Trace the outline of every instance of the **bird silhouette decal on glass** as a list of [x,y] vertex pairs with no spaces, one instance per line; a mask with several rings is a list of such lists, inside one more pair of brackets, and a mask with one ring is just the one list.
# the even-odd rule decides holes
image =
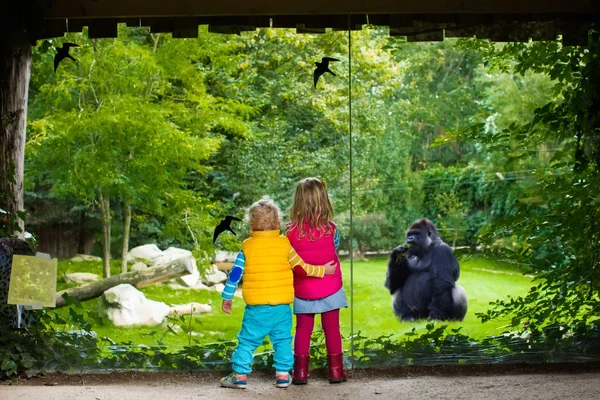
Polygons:
[[217,225],[214,231],[213,240],[213,244],[214,244],[217,238],[222,232],[227,231],[225,230],[232,232],[236,236],[236,232],[231,228],[231,222],[235,220],[236,221],[242,221],[241,219],[233,216],[228,215]]
[[54,58],[54,71],[55,73],[57,69],[59,64],[63,59],[68,58],[69,58],[75,62],[77,62],[77,60],[69,54],[69,51],[71,47],[81,47],[77,44],[73,43],[70,43],[66,42],[68,43],[63,43],[62,47],[56,48],[57,53]]
[[316,88],[318,80],[324,73],[328,72],[335,76],[337,75],[329,69],[329,62],[336,61],[341,61],[339,60],[334,58],[328,57],[323,57],[321,61],[322,62],[314,62],[317,67],[314,71],[314,87]]

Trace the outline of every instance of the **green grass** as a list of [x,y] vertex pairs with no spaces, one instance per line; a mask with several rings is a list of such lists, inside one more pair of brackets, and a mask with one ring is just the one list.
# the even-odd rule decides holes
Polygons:
[[[119,342],[131,342],[150,345],[161,343],[174,347],[187,345],[191,343],[205,343],[235,339],[241,325],[244,303],[242,299],[236,299],[231,316],[225,314],[220,310],[221,302],[220,293],[210,290],[184,289],[173,289],[167,284],[156,284],[151,286],[140,289],[148,299],[163,302],[170,305],[183,304],[194,302],[211,304],[213,309],[210,313],[194,316],[191,320],[191,329],[202,336],[191,336],[182,331],[177,330],[175,334],[168,329],[167,325],[180,325],[190,328],[190,319],[187,315],[183,321],[179,318],[171,320],[161,326],[143,327],[117,327],[110,324],[102,324],[92,319],[93,329],[100,337],[105,336]],[[57,290],[62,290],[76,285],[69,283],[65,283],[62,278],[65,273],[88,272],[102,276],[102,265],[98,262],[73,262],[66,260],[58,263],[58,275]],[[120,273],[120,260],[111,260],[111,275]],[[83,307],[90,312],[94,309],[97,298],[82,302]],[[61,315],[66,315],[66,311],[61,311]]]
[[[166,324],[156,327],[116,327],[109,324],[101,325],[94,321],[93,328],[100,336],[106,336],[118,342],[132,342],[149,345],[161,343],[173,347],[235,339],[241,325],[244,303],[242,299],[236,298],[231,316],[224,314],[220,308],[221,301],[220,294],[215,291],[203,290],[174,289],[166,284],[159,284],[141,289],[147,298],[169,304],[183,304],[191,302],[212,303],[212,312],[192,317],[186,316],[170,323],[183,326],[197,332],[197,336],[191,336],[182,331],[171,333]],[[476,338],[499,334],[508,321],[493,321],[482,324],[475,314],[487,310],[490,302],[508,295],[516,296],[526,294],[531,285],[531,278],[505,264],[485,259],[473,258],[461,262],[461,276],[459,282],[468,293],[469,308],[465,321],[449,323],[449,327],[462,327],[462,332]],[[423,330],[428,321],[408,323],[401,322],[394,316],[391,306],[391,297],[383,285],[386,269],[386,259],[375,259],[367,261],[354,261],[353,279],[354,283],[354,308],[353,317],[354,333],[360,332],[362,336],[373,337],[384,335],[399,335],[414,329]],[[89,272],[101,274],[102,268],[100,263],[61,261],[59,265],[59,291],[69,286],[62,282],[61,276],[68,272]],[[351,331],[351,314],[349,308],[341,310],[341,328],[344,336],[349,338]],[[342,262],[346,293],[350,301],[351,296],[350,283],[351,283],[350,262]],[[113,260],[111,264],[111,272],[117,274],[120,270],[119,260]],[[83,303],[85,309],[92,310],[97,300],[93,299]]]
[[[516,296],[526,294],[531,285],[531,278],[512,268],[507,264],[480,258],[472,258],[461,263],[461,275],[458,283],[466,289],[468,300],[468,310],[464,321],[447,323],[452,328],[462,327],[462,333],[478,338],[501,333],[509,321],[492,321],[482,324],[475,314],[487,310],[490,302],[509,295]],[[428,321],[408,322],[401,322],[394,316],[391,306],[391,296],[383,284],[385,278],[387,259],[377,259],[368,261],[354,262],[354,299],[354,332],[360,331],[362,336],[371,337],[393,334],[402,334],[414,329],[424,329]],[[343,310],[341,322],[343,334],[348,335],[350,331],[350,310]],[[343,263],[345,287],[350,298],[350,263]]]

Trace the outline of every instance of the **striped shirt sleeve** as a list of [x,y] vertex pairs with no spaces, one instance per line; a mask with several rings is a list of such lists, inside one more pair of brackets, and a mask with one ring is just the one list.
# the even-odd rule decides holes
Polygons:
[[296,266],[298,266],[304,271],[307,276],[323,278],[325,270],[323,265],[316,266],[311,264],[306,263],[297,253],[293,247],[290,250],[288,258],[290,266],[295,269]]
[[338,248],[340,241],[340,237],[338,229],[336,228],[334,236],[334,244],[336,249]]
[[245,262],[245,258],[244,254],[241,250],[237,256],[233,266],[230,272],[224,289],[221,295],[222,299],[227,300],[232,300],[239,283],[242,277],[244,270]]

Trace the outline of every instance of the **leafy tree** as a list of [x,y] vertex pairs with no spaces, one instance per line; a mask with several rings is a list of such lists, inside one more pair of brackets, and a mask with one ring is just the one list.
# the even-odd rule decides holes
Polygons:
[[435,201],[441,213],[437,215],[439,222],[439,231],[452,231],[452,246],[454,247],[458,238],[459,232],[466,230],[467,224],[465,219],[466,213],[466,208],[455,193],[451,192],[449,193],[440,193],[435,196]]
[[[208,166],[202,164],[219,146],[223,136],[213,129],[227,123],[243,125],[242,121],[232,114],[227,102],[212,98],[204,90],[202,73],[189,62],[195,57],[194,44],[147,35],[141,43],[132,30],[122,27],[120,38],[113,40],[85,40],[80,36],[65,39],[80,42],[82,46],[78,54],[79,64],[61,64],[56,77],[48,74],[48,81],[39,83],[33,103],[32,133],[28,148],[30,170],[35,180],[49,182],[53,193],[62,198],[73,197],[91,205],[100,204],[103,219],[105,276],[109,275],[111,202],[121,203],[124,212],[123,257],[127,250],[128,234],[132,207],[159,215],[176,215],[195,206],[195,196],[186,194],[190,173],[202,175],[208,171]],[[43,63],[40,68],[49,68],[50,63]],[[50,55],[40,54],[48,62]]]
[[[492,255],[496,251],[509,260],[530,266],[539,273],[539,284],[531,289],[527,296],[497,302],[494,309],[482,316],[484,320],[504,315],[512,317],[512,324],[516,326],[524,322],[535,332],[548,325],[581,332],[588,329],[590,323],[596,323],[600,308],[597,283],[599,277],[599,246],[600,230],[597,222],[600,209],[597,198],[589,191],[598,185],[598,163],[600,159],[598,144],[600,128],[599,122],[600,44],[597,34],[592,33],[588,47],[565,47],[559,41],[510,44],[499,48],[484,42],[471,42],[470,45],[481,48],[493,68],[512,66],[517,73],[525,74],[529,71],[546,74],[551,78],[561,101],[552,101],[537,110],[528,124],[511,124],[499,138],[478,137],[487,146],[496,149],[516,144],[526,154],[538,153],[540,144],[552,142],[561,144],[549,160],[538,167],[534,175],[535,182],[523,191],[517,213],[494,224],[482,237]],[[506,247],[498,238],[511,238],[514,244]],[[474,140],[473,132],[464,134],[465,139]],[[508,152],[508,158],[521,155]]]
[[[231,42],[237,43],[226,57],[211,57],[211,64],[204,66],[210,75],[210,93],[216,96],[238,99],[251,105],[257,112],[250,117],[253,128],[251,136],[228,138],[220,152],[215,154],[211,180],[222,200],[244,206],[265,193],[272,195],[285,209],[289,204],[296,181],[304,177],[317,175],[325,179],[339,215],[347,213],[349,204],[348,65],[348,33],[331,32],[321,35],[299,35],[291,30],[261,29],[238,37],[230,37]],[[379,145],[378,139],[391,121],[383,107],[385,100],[399,85],[398,68],[392,56],[381,48],[388,38],[374,29],[353,33],[353,46],[362,50],[353,55],[353,105],[357,111],[353,113],[353,140],[355,163],[356,185],[367,190],[374,180],[375,167],[370,163],[371,145]],[[313,87],[314,62],[323,56],[333,56],[341,60],[330,65],[338,77],[327,74],[320,79],[317,89]],[[361,215],[368,211],[376,196],[366,195],[363,204],[355,203],[355,209]],[[350,230],[344,227],[343,232],[347,236]]]

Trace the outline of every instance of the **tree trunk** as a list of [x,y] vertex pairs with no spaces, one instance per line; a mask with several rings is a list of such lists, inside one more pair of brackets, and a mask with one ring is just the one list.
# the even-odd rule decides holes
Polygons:
[[138,288],[144,287],[156,283],[170,280],[191,273],[183,259],[177,259],[166,265],[149,268],[143,271],[135,271],[110,277],[101,281],[90,283],[84,286],[68,289],[61,291],[56,294],[56,308],[61,307],[66,305],[65,299],[61,296],[66,293],[71,296],[80,301],[86,300],[100,296],[107,290],[120,284],[130,284]]
[[128,252],[131,221],[132,212],[131,214],[131,200],[127,197],[124,202],[124,210],[123,233],[122,251],[121,270],[122,275],[127,272],[127,263],[126,256]]
[[0,198],[1,206],[9,212],[9,226],[19,230],[17,236],[23,238],[24,221],[15,213],[24,209],[23,192],[24,157],[27,113],[28,89],[32,63],[32,52],[30,43],[26,33],[21,29],[17,29],[5,19],[9,17],[2,17],[0,21],[2,38],[0,42]]
[[101,207],[103,227],[103,274],[104,278],[110,278],[110,256],[111,234],[110,232],[111,228],[110,201],[110,192],[106,189],[100,196]]
[[83,210],[81,210],[80,213],[79,223],[78,230],[78,246],[77,250],[78,254],[85,254],[85,246],[84,225],[84,218],[85,214]]

